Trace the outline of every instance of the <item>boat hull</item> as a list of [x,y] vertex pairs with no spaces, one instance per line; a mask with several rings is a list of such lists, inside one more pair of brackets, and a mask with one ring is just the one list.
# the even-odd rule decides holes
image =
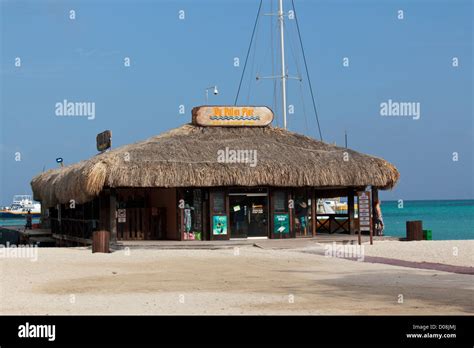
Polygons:
[[[12,212],[0,211],[0,219],[12,219],[27,218],[25,217],[29,214],[22,212]],[[42,215],[39,213],[32,213],[30,214],[32,218],[38,218]]]

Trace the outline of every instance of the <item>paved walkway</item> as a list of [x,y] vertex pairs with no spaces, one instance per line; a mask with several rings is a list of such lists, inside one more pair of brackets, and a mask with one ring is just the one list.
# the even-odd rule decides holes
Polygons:
[[[421,261],[423,262],[405,260],[385,257],[371,256],[365,255],[361,261],[359,258],[341,257],[341,259],[357,262],[375,263],[396,266],[412,268],[434,270],[453,273],[461,274],[474,275],[474,267],[454,265],[431,262]],[[323,256],[325,255],[325,251],[323,248],[319,248],[315,249],[314,248],[310,249],[301,251],[304,253],[313,254]]]
[[[123,249],[127,247],[131,249],[227,249],[239,246],[253,246],[265,249],[293,249],[304,248],[319,243],[347,243],[356,244],[358,241],[357,235],[335,234],[322,234],[312,238],[299,238],[277,239],[233,239],[226,241],[173,241],[167,240],[145,241],[119,241],[112,249]],[[374,242],[382,240],[398,240],[398,238],[390,237],[374,237]],[[362,243],[369,242],[369,236],[362,236]]]
[[435,270],[453,273],[474,275],[474,267],[458,266],[444,264],[438,263],[426,262],[422,262],[408,261],[404,260],[379,257],[366,256],[364,259],[364,262],[377,263],[385,264],[404,267]]

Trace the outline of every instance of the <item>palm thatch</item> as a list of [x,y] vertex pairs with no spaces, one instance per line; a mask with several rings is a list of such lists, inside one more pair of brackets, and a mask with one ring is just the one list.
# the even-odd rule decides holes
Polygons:
[[[203,127],[188,124],[138,143],[128,145],[97,155],[92,158],[63,168],[50,170],[34,177],[31,183],[35,198],[47,206],[69,202],[72,198],[78,203],[90,201],[102,191],[104,187],[192,187],[237,186],[310,187],[326,188],[331,187],[362,187],[370,185],[383,189],[393,188],[399,178],[399,173],[393,165],[382,159],[321,142],[300,134],[273,127]],[[218,151],[226,149],[257,150],[257,165],[253,167],[243,163],[218,163]]]

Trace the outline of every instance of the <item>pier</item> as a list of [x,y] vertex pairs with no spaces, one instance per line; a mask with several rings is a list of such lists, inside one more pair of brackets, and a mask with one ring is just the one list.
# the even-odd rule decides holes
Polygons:
[[0,229],[0,244],[6,244],[7,242],[10,244],[28,244],[42,246],[56,246],[56,241],[53,237],[50,229],[31,229],[25,230],[25,226],[2,226]]

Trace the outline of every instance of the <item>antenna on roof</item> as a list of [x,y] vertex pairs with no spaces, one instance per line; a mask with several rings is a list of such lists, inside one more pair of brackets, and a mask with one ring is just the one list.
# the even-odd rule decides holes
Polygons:
[[286,77],[285,59],[284,36],[284,21],[283,4],[283,0],[279,0],[279,7],[278,14],[280,26],[280,31],[281,53],[281,68],[282,100],[282,107],[283,115],[284,129],[287,129],[287,116],[286,85],[287,75]]

